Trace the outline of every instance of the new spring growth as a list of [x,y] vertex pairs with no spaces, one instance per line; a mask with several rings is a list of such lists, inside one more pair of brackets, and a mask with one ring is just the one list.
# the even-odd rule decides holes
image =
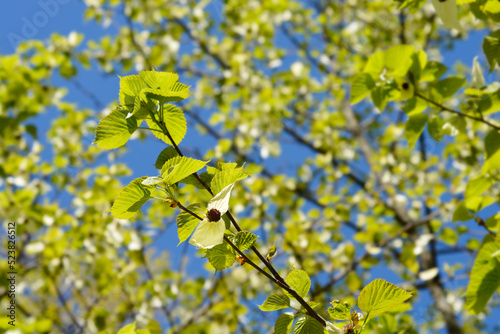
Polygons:
[[272,246],[271,246],[267,255],[266,260],[269,261],[270,261],[271,258],[275,255],[276,251],[277,250],[275,245],[274,245]]

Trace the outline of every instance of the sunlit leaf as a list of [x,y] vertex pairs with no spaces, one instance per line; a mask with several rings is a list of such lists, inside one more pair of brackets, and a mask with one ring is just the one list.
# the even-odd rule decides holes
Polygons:
[[289,312],[286,313],[282,314],[281,314],[276,321],[274,327],[274,334],[288,334],[290,329],[293,322],[294,317],[293,313]]
[[322,325],[316,320],[314,318],[307,316],[305,316],[301,318],[296,321],[293,331],[294,334],[322,334],[324,333],[324,329]]
[[99,123],[96,130],[96,134],[94,142],[99,147],[105,149],[114,149],[123,146],[137,129],[140,122],[134,117],[126,118],[127,111],[117,108],[113,112],[102,119]]
[[490,36],[486,36],[483,41],[483,50],[487,58],[490,68],[489,73],[492,73],[496,65],[500,63],[500,30],[495,30]]
[[248,175],[244,173],[242,168],[235,168],[237,169],[232,169],[220,171],[216,173],[212,179],[210,186],[213,193],[215,194],[219,192],[228,185],[235,182],[245,179]]
[[147,201],[150,197],[151,191],[154,188],[146,186],[141,183],[148,177],[141,177],[134,180],[122,190],[118,196],[115,200],[111,209],[110,210],[113,216],[120,219],[126,219],[130,218],[136,214],[140,209]]
[[201,169],[206,165],[208,161],[202,161],[186,157],[177,156],[170,159],[164,164],[161,170],[162,177],[164,178],[164,182],[170,185],[174,184],[180,181],[190,175],[197,172]]
[[212,248],[207,250],[205,256],[209,261],[212,266],[218,271],[231,267],[234,263],[236,259],[236,256],[234,251],[228,243],[224,242],[224,243],[217,245]]
[[352,82],[351,89],[351,104],[355,104],[363,100],[366,96],[370,94],[371,90],[375,87],[375,83],[370,74],[365,73],[361,73],[356,75]]
[[[294,289],[300,296],[304,298],[308,294],[311,284],[310,279],[308,275],[304,270],[294,269],[289,273],[285,279],[286,283],[288,283],[292,289]],[[290,298],[295,298],[289,294],[285,290],[285,292]]]
[[[170,135],[174,141],[177,145],[181,142],[185,135],[187,130],[187,126],[185,117],[183,112],[178,108],[170,104],[167,104],[164,106],[163,121]],[[154,135],[159,139],[168,144],[173,146],[170,140],[167,135],[163,133],[163,129],[159,126],[152,120],[150,118],[146,119],[146,120],[149,127]]]
[[481,312],[500,285],[500,265],[499,258],[492,255],[499,251],[500,251],[500,244],[499,240],[495,240],[493,236],[488,233],[483,240],[480,250],[477,256],[471,273],[469,282],[466,293],[466,308],[473,314],[477,314]]
[[358,305],[361,310],[368,313],[371,316],[375,316],[383,313],[395,307],[410,298],[412,294],[403,290],[396,286],[382,279],[376,279],[366,286],[361,292],[358,298]]
[[263,311],[273,311],[281,309],[290,307],[290,298],[286,295],[282,293],[274,293],[266,298],[266,299],[262,305],[259,305],[259,308]]
[[258,237],[259,236],[257,236],[251,232],[245,231],[240,231],[235,235],[234,240],[235,245],[242,251],[245,250],[250,249],[253,244],[254,244]]
[[[189,238],[190,235],[192,234],[196,227],[201,221],[190,213],[183,210],[178,216],[176,221],[177,227],[177,231],[179,240],[179,244],[180,244]],[[199,203],[195,203],[187,206],[186,208],[190,211],[196,214],[201,218],[205,217],[204,216],[204,211],[206,210],[205,206]]]

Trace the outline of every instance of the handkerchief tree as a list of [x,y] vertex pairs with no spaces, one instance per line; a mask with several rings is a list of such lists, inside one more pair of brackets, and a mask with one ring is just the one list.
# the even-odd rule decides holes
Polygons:
[[[272,253],[264,257],[256,246],[257,236],[252,232],[242,230],[229,209],[230,194],[236,182],[248,177],[242,166],[228,162],[220,162],[214,167],[207,166],[207,172],[199,173],[208,163],[184,156],[179,146],[186,132],[186,121],[182,111],[170,103],[181,101],[189,96],[189,87],[178,82],[178,74],[163,72],[143,71],[138,74],[120,78],[120,105],[100,121],[96,131],[95,143],[100,147],[108,149],[118,148],[126,143],[135,131],[147,129],[169,146],[160,153],[155,164],[160,170],[160,175],[139,177],[134,180],[119,193],[110,210],[114,217],[124,220],[133,217],[148,200],[157,200],[181,210],[177,220],[177,234],[181,244],[191,235],[189,243],[205,250],[204,255],[216,271],[224,270],[237,262],[242,265],[247,264],[280,288],[281,292],[270,295],[260,307],[264,311],[273,311],[286,308],[294,308],[297,313],[285,313],[276,320],[275,333],[287,333],[293,324],[294,333],[361,333],[370,315],[375,316],[394,308],[411,297],[410,293],[382,280],[375,281],[360,293],[359,308],[367,312],[363,322],[362,315],[351,308],[347,301],[339,308],[337,300],[332,302],[333,308],[328,308],[332,319],[348,322],[338,327],[327,321],[315,310],[319,303],[305,300],[309,292],[311,282],[305,270],[293,269],[284,279],[271,263]],[[201,203],[184,204],[176,190],[181,184],[189,184],[206,191],[213,197],[206,207]],[[123,333],[135,331],[136,323],[123,327]],[[299,309],[291,306],[291,298],[300,304]],[[255,255],[256,260],[247,254],[248,249]],[[144,120],[149,127],[139,126]]]

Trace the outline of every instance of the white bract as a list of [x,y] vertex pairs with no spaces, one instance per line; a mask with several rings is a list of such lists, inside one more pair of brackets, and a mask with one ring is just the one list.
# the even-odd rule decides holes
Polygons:
[[480,89],[487,85],[486,84],[482,70],[480,65],[477,59],[479,57],[475,57],[473,61],[472,74],[471,87],[473,88]]
[[[207,214],[197,227],[190,239],[189,243],[190,243],[201,248],[208,249],[213,247],[216,245],[223,243],[223,239],[225,230],[225,223],[222,217],[228,210],[228,204],[230,196],[230,193],[234,185],[234,182],[223,189],[214,197],[209,201],[207,209]],[[219,218],[214,220],[213,216]]]
[[326,324],[326,328],[325,328],[327,333],[332,334],[342,334],[343,332],[343,330],[342,330],[337,327],[332,323],[327,321]]

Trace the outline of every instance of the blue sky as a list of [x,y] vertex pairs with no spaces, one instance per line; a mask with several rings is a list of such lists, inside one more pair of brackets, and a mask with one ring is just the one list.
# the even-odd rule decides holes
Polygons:
[[[78,0],[50,0],[30,1],[28,6],[26,1],[12,0],[1,0],[0,5],[0,54],[7,54],[14,53],[16,43],[23,39],[38,39],[45,40],[54,32],[64,35],[68,35],[72,31],[84,32],[85,36],[84,44],[88,39],[97,39],[101,36],[116,33],[116,26],[112,24],[105,28],[92,22],[85,22],[83,18],[84,4]],[[132,141],[127,144],[130,152],[122,159],[133,169],[133,175],[130,179],[144,175],[153,175],[157,173],[153,165],[159,152],[165,147],[163,143],[155,139],[144,142]],[[92,92],[96,94],[101,102],[106,104],[118,98],[119,80],[118,76],[105,76],[95,71],[80,70],[78,80],[82,86],[91,88]],[[444,62],[450,68],[456,61],[460,61],[469,66],[476,55],[484,65],[485,61],[481,46],[483,38],[486,32],[475,32],[468,35],[468,39],[457,42],[455,49],[443,52]],[[74,87],[72,83],[56,77],[53,84],[60,85],[68,85],[69,93],[65,100],[75,102],[80,107],[96,108],[94,103],[87,97]],[[207,136],[202,138],[193,128],[188,126],[188,132],[182,144],[183,147],[198,147],[201,151],[214,143],[213,139]],[[37,118],[38,133],[43,137],[50,127],[50,122],[57,114],[57,110],[49,109],[46,114]],[[195,268],[206,260],[201,260],[195,256],[195,249],[191,247],[188,273],[199,274],[199,270]],[[166,233],[164,238],[160,239],[156,246],[160,248],[163,241],[167,244],[177,244],[177,236],[173,233]],[[387,270],[382,267],[375,270],[375,274],[385,275],[385,279],[398,281],[398,277],[391,275],[387,276]],[[296,160],[291,162],[297,164],[304,160],[304,156],[308,154],[307,150],[300,148],[300,154],[295,154]],[[500,325],[498,314],[490,317],[488,322],[492,325]],[[425,291],[420,305],[428,305],[431,301],[428,295]],[[298,150],[297,145],[284,145],[283,150]],[[492,82],[494,77],[484,70],[487,82]],[[46,149],[43,157],[47,159],[51,156],[51,152]],[[282,163],[271,163],[272,168],[279,168]],[[205,147],[199,147],[200,142],[205,142]],[[218,10],[215,5],[209,10]],[[181,82],[192,83],[181,78]],[[88,138],[89,146],[93,138]],[[176,248],[180,252],[182,246]]]

